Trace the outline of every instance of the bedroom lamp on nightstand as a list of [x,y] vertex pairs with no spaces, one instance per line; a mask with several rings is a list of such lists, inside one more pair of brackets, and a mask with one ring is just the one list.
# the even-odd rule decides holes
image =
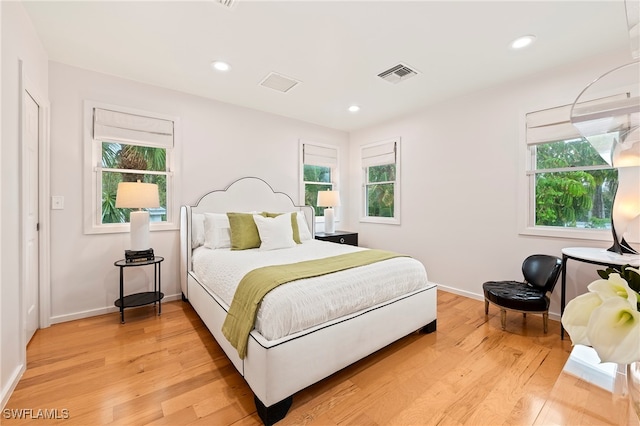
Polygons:
[[325,224],[325,233],[335,233],[335,225],[334,212],[333,207],[340,206],[339,191],[333,191],[318,191],[317,205],[320,207],[328,207],[324,210]]
[[116,204],[116,208],[130,208],[139,209],[130,213],[130,250],[137,251],[146,250],[150,248],[149,241],[149,212],[141,209],[159,207],[159,199],[158,186],[155,184],[138,182],[120,182],[117,189]]

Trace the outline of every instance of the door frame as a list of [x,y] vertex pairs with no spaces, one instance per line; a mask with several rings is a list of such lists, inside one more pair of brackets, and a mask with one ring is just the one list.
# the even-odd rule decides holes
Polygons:
[[[19,59],[20,75],[19,118],[20,126],[19,130],[20,140],[20,282],[20,291],[21,327],[23,338],[26,332],[25,287],[26,267],[27,269],[24,242],[26,235],[26,224],[24,220],[24,215],[27,210],[28,202],[26,195],[26,162],[24,138],[24,96],[28,93],[39,106],[38,123],[39,128],[38,143],[38,160],[39,164],[38,189],[39,195],[38,199],[39,245],[38,253],[39,259],[38,271],[39,281],[39,328],[45,328],[50,326],[51,307],[50,302],[50,213],[49,209],[50,189],[49,177],[50,173],[50,104],[47,96],[32,82],[24,68],[23,62]],[[26,349],[26,340],[21,346]]]

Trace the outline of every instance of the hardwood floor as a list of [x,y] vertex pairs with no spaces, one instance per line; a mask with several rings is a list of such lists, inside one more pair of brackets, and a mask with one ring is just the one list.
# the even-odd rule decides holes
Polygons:
[[[117,313],[55,325],[37,332],[27,350],[28,368],[2,413],[1,424],[63,424],[174,425],[260,425],[250,389],[228,360],[188,303],[179,301],[163,304],[162,317],[155,316],[152,305],[126,311],[126,324],[121,325]],[[539,413],[571,350],[570,340],[559,339],[559,322],[550,321],[548,335],[543,333],[541,316],[531,315],[524,320],[520,314],[507,313],[507,331],[501,331],[499,311],[493,305],[486,320],[482,302],[438,291],[438,331],[432,334],[412,334],[295,395],[288,416],[277,425],[364,425],[471,424],[476,425],[531,424]],[[19,420],[12,418],[9,409],[31,418]],[[44,421],[38,415],[59,418]]]

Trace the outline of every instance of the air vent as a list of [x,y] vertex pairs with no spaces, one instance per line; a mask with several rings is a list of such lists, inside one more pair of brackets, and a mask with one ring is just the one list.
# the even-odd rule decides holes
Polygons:
[[237,0],[215,0],[216,2],[216,3],[220,4],[220,5],[230,9],[233,7],[236,1]]
[[287,92],[301,82],[286,76],[273,72],[260,82],[261,86],[270,88],[284,93]]
[[396,84],[402,81],[404,81],[418,74],[417,72],[407,66],[403,64],[399,64],[377,75],[381,78],[391,83]]

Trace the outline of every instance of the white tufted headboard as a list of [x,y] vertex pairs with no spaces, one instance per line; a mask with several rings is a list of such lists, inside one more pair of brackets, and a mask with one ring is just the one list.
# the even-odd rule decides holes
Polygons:
[[192,269],[191,257],[192,253],[192,213],[218,213],[255,211],[286,212],[301,211],[305,214],[305,218],[312,236],[315,236],[314,221],[314,212],[312,206],[297,206],[289,195],[281,192],[277,192],[265,181],[256,177],[244,177],[235,181],[223,190],[215,190],[206,194],[193,206],[185,205],[181,206],[180,217],[180,233],[181,257],[180,261],[181,289],[184,297],[188,297],[187,290],[187,275]]

